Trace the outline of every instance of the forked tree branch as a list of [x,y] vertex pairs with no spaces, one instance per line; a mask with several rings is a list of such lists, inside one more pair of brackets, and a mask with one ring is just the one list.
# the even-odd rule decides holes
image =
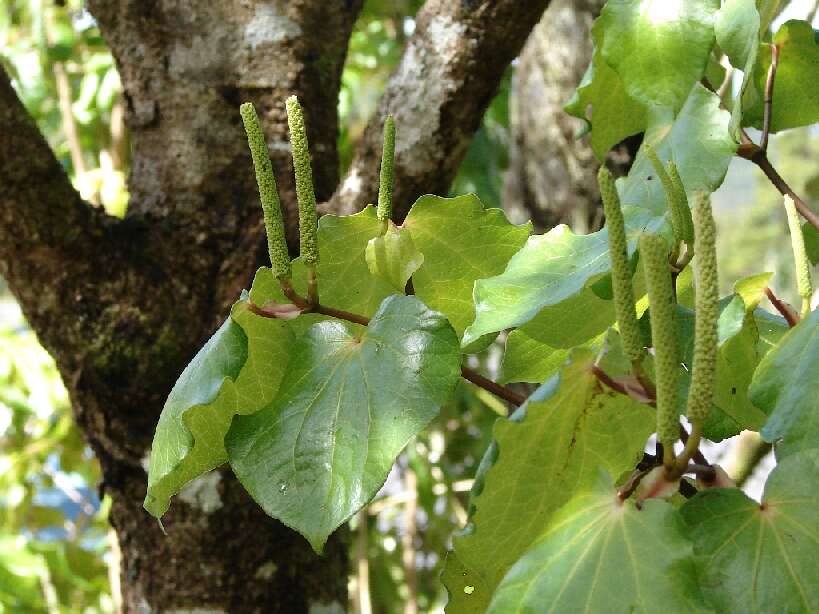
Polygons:
[[416,30],[406,45],[400,64],[391,77],[375,115],[371,120],[357,149],[349,172],[323,210],[345,214],[351,213],[376,200],[383,121],[388,112],[394,116],[397,128],[394,205],[396,220],[402,219],[414,198],[425,193],[446,193],[488,106],[508,65],[518,54],[531,30],[549,4],[549,0],[486,0],[467,2],[456,0],[428,0],[416,15]]

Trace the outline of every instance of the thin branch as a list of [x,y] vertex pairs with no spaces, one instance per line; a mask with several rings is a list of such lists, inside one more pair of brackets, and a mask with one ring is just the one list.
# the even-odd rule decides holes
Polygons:
[[[819,231],[819,215],[810,208],[792,189],[779,174],[770,162],[765,152],[758,146],[751,143],[746,133],[742,130],[743,138],[743,143],[737,150],[737,155],[750,161],[757,165],[781,194],[790,196],[793,200],[797,210],[812,225]],[[748,142],[744,142],[747,138]]]
[[767,152],[768,141],[771,119],[774,85],[779,58],[779,47],[775,44],[771,44],[771,63],[767,74],[764,97],[763,120],[762,136],[760,143],[760,147],[763,152]]
[[766,295],[774,307],[786,320],[790,328],[795,327],[799,321],[799,316],[792,310],[774,294],[770,287],[766,287],[765,292]]
[[[711,465],[699,449],[698,448],[694,450],[693,449],[691,458],[697,463],[703,465]],[[689,435],[681,423],[680,428],[680,438],[684,445],[688,446]]]
[[322,305],[319,304],[312,308],[313,312],[332,317],[348,321],[365,326],[369,325],[370,319],[364,316]]
[[682,473],[692,473],[704,482],[707,483],[712,483],[716,478],[716,472],[715,468],[709,465],[692,464],[688,464]]
[[461,374],[463,378],[484,389],[504,400],[516,406],[520,406],[525,402],[526,398],[522,395],[483,376],[473,370],[466,367],[462,367]]

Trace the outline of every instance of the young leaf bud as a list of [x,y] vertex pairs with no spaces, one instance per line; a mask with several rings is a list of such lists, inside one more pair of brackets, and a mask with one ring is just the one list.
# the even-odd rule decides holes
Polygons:
[[693,369],[687,407],[687,418],[693,423],[701,424],[707,420],[713,395],[718,342],[717,327],[719,297],[715,239],[715,227],[709,195],[700,191],[695,197],[693,221],[697,248],[695,274],[696,309]]
[[668,174],[672,183],[673,194],[672,201],[679,212],[681,218],[683,239],[689,247],[694,245],[695,238],[692,217],[687,198],[684,186],[675,163],[672,161],[668,161]]
[[264,136],[261,125],[253,104],[248,102],[240,105],[240,111],[251,152],[263,213],[271,265],[274,275],[278,278],[289,278],[291,274],[291,265],[285,237],[283,221],[279,197],[266,142]]
[[632,279],[628,258],[624,221],[613,176],[604,165],[598,173],[598,182],[605,212],[612,272],[612,284],[617,317],[625,356],[633,362],[641,358],[643,352],[640,331],[636,316],[635,302],[633,294]]
[[309,266],[315,265],[318,261],[316,200],[313,183],[310,157],[303,112],[296,96],[290,96],[286,101],[286,106],[296,183],[296,188],[299,212],[300,242],[300,253],[305,263]]
[[813,288],[811,276],[811,264],[806,252],[804,236],[794,202],[791,197],[786,195],[784,204],[787,216],[795,262],[797,285],[798,292],[803,301],[802,310],[802,317],[807,317],[810,307],[810,301],[813,294]]
[[383,223],[391,219],[394,175],[395,126],[392,115],[388,115],[385,121],[384,128],[383,143],[377,211],[377,218]]
[[679,420],[676,404],[676,384],[678,369],[676,350],[674,315],[674,299],[666,245],[664,240],[657,235],[643,234],[639,242],[640,256],[644,270],[650,305],[650,315],[656,384],[657,432],[658,440],[665,446],[672,446],[679,436]]

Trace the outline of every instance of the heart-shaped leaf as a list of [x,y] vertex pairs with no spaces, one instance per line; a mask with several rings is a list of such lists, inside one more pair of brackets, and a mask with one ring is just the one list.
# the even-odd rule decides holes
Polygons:
[[685,535],[683,522],[670,503],[650,498],[639,511],[631,501],[619,502],[611,481],[601,479],[594,490],[576,496],[554,516],[548,529],[509,571],[495,593],[488,612],[494,614],[513,612],[605,612],[609,614],[648,614],[658,612],[707,612],[695,576],[691,543]]
[[456,564],[447,563],[443,578],[450,592],[449,611],[454,612],[484,612],[494,589],[511,566],[541,533],[557,509],[567,501],[577,489],[594,485],[601,467],[617,475],[632,468],[641,456],[646,439],[655,428],[655,412],[649,407],[603,387],[592,373],[593,353],[584,349],[574,351],[571,363],[535,392],[511,419],[498,419],[494,429],[495,440],[481,465],[471,501],[474,508],[468,531],[454,539]]
[[683,506],[681,513],[690,529],[702,589],[706,598],[717,612],[819,612],[819,567],[816,563],[816,554],[819,549],[819,499],[816,492],[815,479],[819,472],[819,449],[812,449],[791,456],[781,461],[767,479],[762,506],[737,489],[716,489],[700,492]]
[[704,73],[714,40],[713,21],[720,0],[609,0],[594,27],[596,31],[602,29],[599,43],[603,58],[618,74],[630,96],[647,106],[663,106],[676,110],[682,107],[692,87]]
[[[289,322],[262,318],[248,310],[247,295],[236,303],[229,318],[183,372],[166,402],[156,430],[151,453],[147,494],[144,505],[149,512],[159,517],[167,510],[170,498],[191,480],[227,461],[223,440],[235,414],[257,412],[272,399],[289,361],[291,348],[297,336],[313,323],[326,317],[307,314]],[[370,274],[364,255],[368,241],[377,234],[379,227],[374,208],[370,207],[355,215],[342,217],[326,215],[319,222],[318,240],[321,257],[317,270],[322,301],[334,307],[370,316],[385,297],[394,292],[389,284]],[[287,301],[270,269],[264,266],[257,273],[250,291],[250,298],[257,306],[272,301],[283,304]],[[306,290],[306,272],[300,258],[293,262],[294,286],[303,294]]]
[[247,490],[266,512],[304,535],[318,553],[329,535],[370,500],[384,482],[397,454],[437,413],[454,388],[460,373],[460,354],[457,337],[443,315],[431,311],[416,298],[393,296],[386,299],[365,330],[339,321],[325,321],[312,325],[293,347],[291,362],[275,399],[258,414],[236,418],[225,441],[232,468]]

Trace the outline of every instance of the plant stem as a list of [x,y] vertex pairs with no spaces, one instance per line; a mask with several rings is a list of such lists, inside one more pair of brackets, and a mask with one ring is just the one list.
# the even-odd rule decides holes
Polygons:
[[744,138],[743,140],[748,139],[749,142],[743,144],[737,150],[737,155],[750,161],[758,166],[765,174],[774,186],[781,194],[790,196],[793,200],[796,208],[803,217],[815,228],[819,231],[819,215],[810,208],[792,189],[779,174],[772,165],[767,157],[766,152],[756,145],[751,142],[743,130]]
[[462,367],[461,372],[462,377],[468,381],[492,393],[502,399],[516,406],[520,406],[525,402],[526,398],[522,395],[483,376],[468,367]]
[[681,475],[687,466],[692,457],[693,457],[699,453],[699,447],[702,437],[702,426],[698,423],[694,423],[692,426],[692,430],[690,435],[685,443],[684,449],[676,461],[677,470]]
[[771,44],[771,63],[767,74],[763,113],[763,122],[762,135],[760,143],[760,148],[763,152],[767,151],[769,133],[770,127],[773,97],[773,91],[779,56],[779,47],[775,44]]
[[365,326],[369,325],[370,319],[364,316],[326,306],[319,304],[315,304],[310,311],[331,317],[348,321]]
[[311,305],[319,305],[319,300],[317,276],[315,265],[306,265],[307,273],[307,302]]
[[692,473],[694,474],[705,483],[712,483],[716,478],[716,470],[711,465],[689,464],[684,467],[683,473]]
[[766,296],[774,307],[786,320],[790,328],[795,327],[799,321],[799,316],[795,313],[775,295],[771,289],[768,286],[765,290]]

